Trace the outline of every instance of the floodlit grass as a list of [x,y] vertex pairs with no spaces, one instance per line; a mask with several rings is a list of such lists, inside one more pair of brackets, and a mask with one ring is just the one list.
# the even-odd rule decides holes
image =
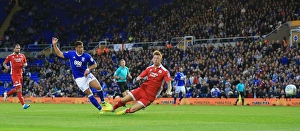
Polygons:
[[[300,121],[300,107],[272,106],[207,106],[185,105],[175,107],[172,105],[152,105],[146,108],[146,110],[142,110],[133,114],[119,115],[109,112],[99,115],[97,110],[90,104],[31,104],[30,108],[24,111],[19,103],[0,103],[0,131],[7,131],[13,130],[22,131],[33,131],[52,130],[90,131],[95,130],[102,131],[106,131],[110,130],[115,131],[119,130],[134,131],[187,131],[206,131],[210,130],[214,131],[218,130],[231,131],[253,130],[266,131],[293,131],[300,130],[299,119]],[[117,111],[124,109],[123,107]]]

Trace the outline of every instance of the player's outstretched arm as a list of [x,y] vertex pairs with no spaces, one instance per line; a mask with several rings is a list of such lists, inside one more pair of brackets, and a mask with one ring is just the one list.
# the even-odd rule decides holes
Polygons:
[[171,81],[172,80],[170,80],[166,82],[168,86],[167,92],[166,90],[167,95],[171,95],[172,86]]
[[62,58],[64,58],[64,56],[62,52],[60,50],[57,45],[58,39],[54,37],[52,39],[52,43],[54,51],[56,55]]

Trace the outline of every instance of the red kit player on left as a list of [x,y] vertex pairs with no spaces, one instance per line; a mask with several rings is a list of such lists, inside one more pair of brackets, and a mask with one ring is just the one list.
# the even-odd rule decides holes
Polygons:
[[[23,109],[26,109],[30,107],[30,104],[26,104],[24,103],[24,99],[22,95],[22,85],[23,79],[22,75],[23,71],[23,67],[26,67],[27,65],[27,61],[25,55],[20,53],[20,46],[19,44],[15,44],[14,47],[14,52],[6,57],[5,61],[3,62],[3,66],[5,69],[5,71],[11,69],[10,72],[13,83],[14,88],[7,93],[7,95],[4,95],[4,101],[6,101],[9,96],[17,92],[18,98],[23,107]],[[10,64],[10,66],[7,65],[8,61]]]

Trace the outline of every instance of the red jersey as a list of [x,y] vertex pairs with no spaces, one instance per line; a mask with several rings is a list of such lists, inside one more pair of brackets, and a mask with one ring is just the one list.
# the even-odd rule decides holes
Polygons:
[[10,62],[11,72],[9,73],[13,76],[19,75],[22,76],[23,71],[23,67],[24,63],[28,63],[27,62],[25,55],[20,53],[18,54],[13,53],[13,54],[8,55],[4,62],[6,63]]
[[141,88],[144,88],[145,92],[149,95],[153,97],[155,97],[160,94],[160,93],[164,86],[166,81],[170,81],[172,79],[169,72],[164,66],[160,65],[158,68],[153,65],[148,67],[138,76],[142,77],[142,78],[147,76],[147,80],[146,81],[142,83]]

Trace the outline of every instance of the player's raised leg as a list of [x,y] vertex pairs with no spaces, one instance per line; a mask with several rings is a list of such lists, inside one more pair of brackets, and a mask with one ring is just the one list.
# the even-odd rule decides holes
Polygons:
[[88,95],[88,97],[90,101],[94,106],[95,107],[100,111],[100,115],[101,114],[103,113],[101,105],[99,104],[97,100],[94,96],[90,88],[89,89],[90,85],[89,84],[92,80],[93,82],[94,77],[93,79],[90,77],[82,77],[75,79],[75,81],[78,86],[81,90],[81,92],[82,90],[87,97]]
[[16,89],[15,88],[11,89],[8,93],[7,91],[6,97],[4,94],[4,100],[5,102],[10,95],[11,97],[11,95],[16,93]]
[[88,97],[90,101],[94,106],[95,107],[101,112],[98,114],[103,114],[101,105],[99,104],[97,100],[94,96],[89,88],[84,91],[84,92],[87,96],[88,94]]
[[[98,80],[97,79],[93,79],[89,84],[89,86],[97,90],[97,94],[100,98],[102,107],[103,106],[111,106],[109,103],[105,102],[103,93],[102,88]],[[91,77],[95,77],[91,74],[89,74],[93,76]]]
[[124,97],[117,102],[113,107],[109,107],[108,105],[108,107],[104,107],[103,110],[104,111],[109,112],[113,112],[120,107],[125,105],[127,102],[132,101],[135,99],[131,96],[133,95],[129,95],[132,93],[130,93]]

